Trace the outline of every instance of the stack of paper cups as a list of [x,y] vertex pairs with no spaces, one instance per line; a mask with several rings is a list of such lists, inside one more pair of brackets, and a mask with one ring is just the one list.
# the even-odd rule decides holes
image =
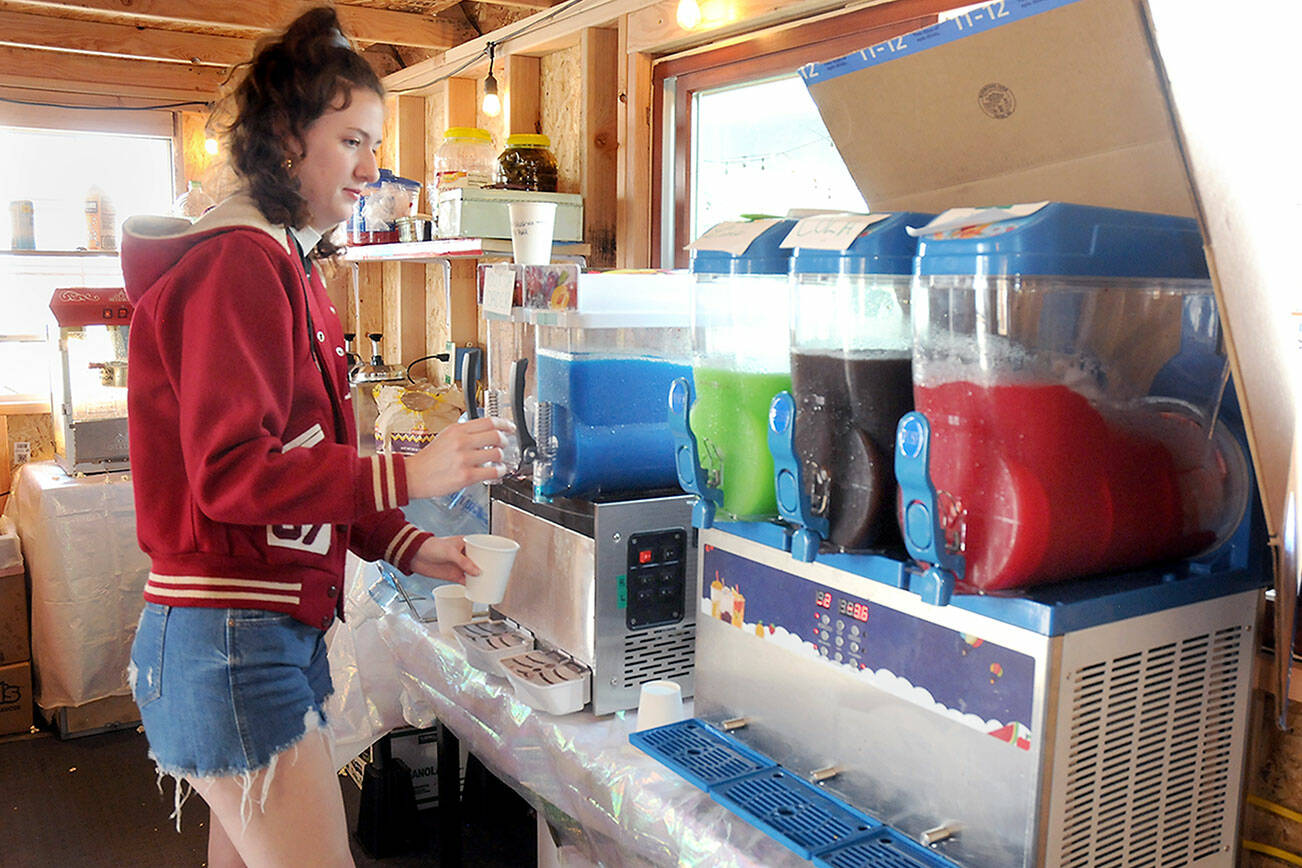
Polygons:
[[467,597],[465,587],[458,584],[448,584],[435,587],[433,592],[437,620],[440,632],[444,637],[452,638],[454,626],[472,621],[472,601]]

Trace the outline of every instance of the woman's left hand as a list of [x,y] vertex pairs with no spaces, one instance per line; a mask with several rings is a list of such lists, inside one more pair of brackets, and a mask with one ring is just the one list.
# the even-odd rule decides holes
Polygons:
[[478,575],[479,569],[464,553],[464,538],[458,535],[448,537],[436,537],[426,540],[416,552],[411,565],[413,572],[434,578],[464,583],[466,575]]

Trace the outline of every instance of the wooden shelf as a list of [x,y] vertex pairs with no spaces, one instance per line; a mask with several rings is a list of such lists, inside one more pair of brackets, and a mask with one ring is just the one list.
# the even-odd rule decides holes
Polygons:
[[[417,262],[450,259],[474,259],[486,256],[512,256],[511,241],[505,239],[445,238],[430,241],[350,246],[345,252],[343,259],[350,262]],[[569,257],[590,255],[590,246],[582,243],[555,243],[552,248],[555,254]]]

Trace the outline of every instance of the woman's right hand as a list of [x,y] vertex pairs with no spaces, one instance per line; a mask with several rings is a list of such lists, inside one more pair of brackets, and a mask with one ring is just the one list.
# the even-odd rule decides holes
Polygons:
[[508,444],[507,433],[515,430],[513,423],[501,417],[483,417],[475,420],[453,424],[439,433],[433,442],[405,459],[408,494],[410,500],[446,495],[460,490],[471,484],[501,478],[508,470],[502,462],[503,447]]

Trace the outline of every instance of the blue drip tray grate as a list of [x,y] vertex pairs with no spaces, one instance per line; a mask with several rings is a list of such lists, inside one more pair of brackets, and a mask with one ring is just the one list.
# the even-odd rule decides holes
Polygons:
[[802,779],[776,766],[712,788],[709,793],[715,800],[751,821],[767,833],[806,858],[869,833],[881,825],[866,815],[852,809]]
[[707,790],[716,785],[775,766],[774,762],[737,741],[721,734],[699,720],[689,719],[658,728],[631,733],[629,739],[632,744],[671,769],[701,789]]
[[951,868],[952,862],[925,847],[886,828],[882,827],[864,838],[837,846],[815,857],[814,864],[820,868]]

